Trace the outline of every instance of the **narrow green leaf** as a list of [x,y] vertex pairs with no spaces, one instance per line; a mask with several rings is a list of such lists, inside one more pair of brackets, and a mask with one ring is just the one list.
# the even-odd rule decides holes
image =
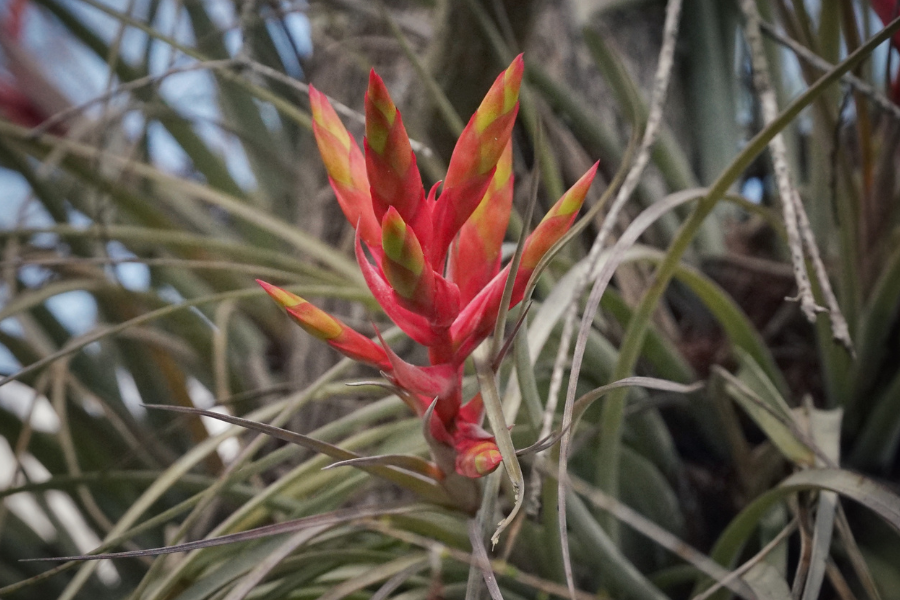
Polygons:
[[799,427],[790,411],[785,414],[780,406],[773,406],[745,383],[720,367],[714,367],[714,373],[725,381],[725,388],[728,393],[744,410],[786,458],[798,465],[811,466],[814,458],[813,450],[802,438]]
[[621,552],[594,518],[582,501],[573,492],[568,491],[569,516],[571,520],[572,533],[587,550],[586,557],[610,582],[614,588],[621,596],[638,600],[667,600],[667,596],[649,582]]
[[[821,587],[825,576],[827,563],[829,559],[838,498],[835,492],[820,492],[813,531],[812,549],[802,600],[817,600],[820,596]],[[841,427],[843,411],[839,409],[828,411],[812,409],[808,413],[809,426],[814,442],[835,465],[840,463],[840,449]]]

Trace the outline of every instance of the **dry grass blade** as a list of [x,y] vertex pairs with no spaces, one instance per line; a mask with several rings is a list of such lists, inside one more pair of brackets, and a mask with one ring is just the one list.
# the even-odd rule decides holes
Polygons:
[[495,372],[499,370],[502,362],[509,350],[515,342],[518,332],[524,324],[532,305],[530,300],[522,306],[512,330],[499,349],[492,362],[491,367]]
[[422,569],[424,565],[416,563],[411,565],[402,571],[394,575],[383,584],[372,596],[370,600],[385,600],[398,588],[406,581]]
[[[741,380],[723,368],[717,365],[712,368],[713,373],[735,388],[758,409],[783,428],[793,438],[793,442],[809,453],[810,458],[813,454],[830,468],[838,468],[835,463],[815,442],[808,434],[801,429],[790,414],[783,414],[774,408]],[[796,458],[797,454],[793,456],[789,452],[785,454],[790,458]],[[772,441],[777,445],[777,439]],[[803,460],[810,461],[805,456]]]
[[[808,571],[805,578],[802,600],[815,600],[819,597],[830,557],[838,498],[835,492],[820,492],[817,503]],[[840,409],[829,411],[816,410],[813,406],[811,397],[804,397],[804,419],[811,438],[835,464],[840,462],[841,428],[843,413]]]
[[[488,534],[488,530],[495,515],[498,502],[502,474],[496,471],[485,478],[482,490],[481,504],[474,519],[474,525],[482,542]],[[465,600],[481,600],[483,596],[483,578],[482,571],[474,561],[469,567],[469,572],[467,580]]]
[[589,408],[592,403],[604,395],[614,390],[629,387],[641,387],[647,389],[672,392],[682,394],[689,394],[700,390],[705,386],[705,382],[697,382],[693,384],[682,384],[652,377],[633,376],[619,380],[593,390],[583,395],[574,402],[572,427],[577,427],[577,417]]
[[517,456],[526,456],[542,452],[554,446],[561,438],[563,434],[563,431],[556,431],[546,437],[542,438],[533,444],[525,448],[520,449],[516,451]]
[[[616,222],[621,209],[631,196],[649,160],[651,148],[655,142],[661,126],[666,96],[674,62],[674,53],[682,6],[682,0],[670,0],[667,5],[662,44],[655,74],[651,104],[640,149],[613,204],[589,253],[588,260],[592,266],[587,270],[585,279],[580,281],[572,300],[572,305],[566,317],[560,349],[554,368],[554,378],[561,371],[563,364],[562,352],[567,351],[581,293],[587,284],[587,277],[593,270],[593,266],[599,259],[607,238]],[[559,518],[564,568],[570,594],[574,594],[574,583],[566,529],[565,492],[559,482]],[[564,412],[563,431],[569,425],[577,380],[577,371],[574,367],[570,376]],[[570,432],[566,432],[563,436],[560,458],[560,471],[564,479],[567,458],[564,452]],[[583,325],[578,337],[586,339],[588,333],[582,321]],[[592,322],[593,311],[589,308],[585,313],[585,320],[590,313]],[[578,350],[576,345],[574,365],[578,364]]]
[[501,521],[491,538],[492,544],[496,545],[499,541],[499,536],[502,532],[516,517],[524,501],[524,476],[517,458],[515,449],[504,417],[502,404],[496,382],[496,376],[491,367],[491,358],[487,353],[487,349],[482,345],[474,355],[477,376],[487,416],[509,478],[513,486],[515,497],[514,505],[509,515]]
[[416,54],[402,30],[386,9],[382,1],[377,2],[379,14],[382,20],[386,22],[393,35],[398,42],[404,54],[411,64],[420,80],[425,86],[426,90],[432,101],[440,112],[443,120],[457,138],[464,128],[465,124],[435,78],[428,73],[426,67]]
[[210,295],[154,310],[119,324],[74,339],[61,349],[39,360],[24,367],[15,373],[0,380],[0,387],[31,373],[41,369],[62,358],[79,351],[90,344],[121,332],[136,326],[194,306],[234,299],[264,295],[265,291],[256,289],[246,289]]
[[363,457],[335,462],[323,468],[323,470],[327,470],[340,467],[351,466],[357,467],[368,465],[374,465],[391,466],[399,468],[427,477],[435,479],[441,478],[442,474],[433,463],[424,459],[415,456],[405,455],[380,455],[382,456]]
[[[309,92],[309,85],[244,55],[240,55],[234,58],[235,63],[271,79],[287,85],[308,96]],[[359,124],[365,124],[365,115],[351,108],[330,96],[323,94],[328,100],[337,113]],[[427,157],[433,156],[434,152],[423,142],[410,138],[410,144],[413,150]]]
[[[185,407],[162,405],[145,405],[149,408],[208,417],[251,430],[256,431],[287,442],[298,445],[340,460],[348,460],[362,458],[357,454],[328,443],[300,434],[266,424],[206,410]],[[401,471],[391,466],[364,464],[356,467],[421,494],[426,498],[439,504],[452,506],[450,499],[434,480],[406,471]]]
[[380,581],[388,578],[392,575],[402,573],[412,568],[421,569],[429,565],[429,559],[418,553],[403,555],[386,563],[375,566],[332,587],[319,597],[319,600],[341,600],[355,593],[360,592],[369,586]]
[[[167,266],[187,269],[208,270],[218,270],[244,273],[260,278],[266,277],[294,281],[302,280],[303,276],[299,272],[263,266],[252,263],[244,264],[221,260],[200,260],[169,258],[122,258],[100,257],[83,258],[67,257],[58,257],[54,258],[19,258],[12,261],[0,262],[0,268],[11,266],[20,267],[28,265],[32,266],[61,267],[78,267],[86,265],[104,265],[117,266],[125,264],[139,264],[151,267]],[[96,286],[101,286],[105,282],[101,280],[96,282]]]
[[206,60],[180,67],[174,67],[160,74],[150,75],[124,83],[110,89],[105,93],[95,96],[80,104],[55,113],[39,125],[31,129],[29,136],[35,138],[48,132],[68,119],[76,117],[94,105],[107,102],[111,99],[121,94],[137,90],[144,87],[160,85],[166,78],[176,75],[202,70],[222,69],[235,66],[236,61],[231,59],[223,60]]
[[842,544],[850,560],[854,570],[869,597],[873,600],[881,600],[881,594],[863,555],[857,543],[841,503],[837,503],[837,517],[836,521],[838,533]]
[[[794,275],[798,288],[798,298],[803,312],[809,322],[815,322],[817,310],[822,310],[816,305],[804,260],[803,243],[800,236],[797,212],[803,208],[797,206],[797,193],[791,179],[791,172],[787,162],[787,151],[783,136],[779,131],[770,141],[769,146],[774,172],[783,212]],[[777,101],[770,78],[768,64],[759,26],[760,19],[755,2],[742,0],[740,4],[746,20],[745,35],[751,51],[751,59],[753,70],[753,81],[759,100],[764,123],[768,124],[772,122],[778,113]]]
[[[132,160],[107,151],[68,139],[62,139],[47,135],[42,135],[33,140],[42,149],[60,149],[71,155],[91,161],[101,161],[113,168],[121,170],[122,175],[129,174],[157,183],[163,188],[170,187],[178,191],[178,198],[186,196],[219,208],[284,240],[319,260],[352,281],[361,281],[362,277],[356,265],[324,243],[308,235],[301,230],[270,214],[244,202],[240,199],[207,186],[168,174],[153,166]],[[0,136],[31,142],[28,130],[0,120]],[[165,199],[165,193],[159,197]]]
[[[335,283],[344,282],[343,278],[311,265],[300,263],[291,257],[276,251],[223,239],[210,235],[203,235],[182,230],[120,225],[105,224],[82,227],[63,225],[46,228],[24,228],[0,231],[0,242],[10,239],[22,239],[44,234],[57,234],[76,243],[83,238],[90,240],[116,240],[125,241],[136,246],[167,247],[189,249],[201,247],[243,260],[256,259],[260,264],[276,265],[286,273],[300,274]],[[128,262],[129,259],[118,259],[111,262]],[[5,264],[10,264],[15,261],[8,260]],[[79,258],[76,260],[95,260]]]
[[351,522],[360,519],[402,514],[424,510],[428,508],[421,505],[411,505],[409,506],[347,509],[306,517],[205,540],[201,540],[170,546],[150,549],[111,553],[104,553],[63,557],[25,559],[20,562],[59,561],[84,561],[149,556],[186,552],[199,549],[252,540],[313,528],[317,529]]
[[[599,199],[539,261],[527,285],[524,297],[529,303],[538,279],[556,253],[590,224],[614,195],[625,179],[634,154],[639,146],[640,136],[638,128],[634,128],[620,166],[612,180]],[[551,377],[549,389],[540,420],[539,439],[548,439],[552,436],[551,432],[558,404],[564,369],[555,367],[561,365],[568,355],[568,342],[571,337],[571,329],[575,314],[575,306],[570,300],[569,307],[573,320],[565,320],[563,333]],[[529,505],[537,511],[541,486],[539,470],[534,469],[531,478],[532,496],[529,500]],[[526,401],[531,400],[534,409],[538,409],[540,405],[536,390],[524,390]],[[518,381],[514,379],[509,386],[514,395],[517,391]],[[537,347],[542,346],[547,337],[543,336],[544,340]],[[523,341],[526,345],[533,342]],[[566,334],[566,326],[570,330]]]

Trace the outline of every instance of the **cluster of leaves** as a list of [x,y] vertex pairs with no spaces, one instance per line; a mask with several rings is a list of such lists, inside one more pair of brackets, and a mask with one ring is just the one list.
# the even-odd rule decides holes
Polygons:
[[[288,76],[301,66],[324,89],[329,77],[291,49],[294,13],[248,2],[234,15],[243,38],[237,52],[212,7],[200,2],[135,2],[127,13],[99,0],[15,0],[3,15],[0,140],[2,175],[28,189],[21,220],[1,233],[4,272],[0,341],[13,364],[0,383],[0,435],[12,467],[0,510],[0,596],[12,598],[383,598],[496,597],[759,598],[880,598],[900,587],[900,497],[876,480],[900,474],[900,373],[895,359],[900,306],[897,196],[898,80],[869,58],[900,30],[893,1],[870,3],[886,29],[873,29],[866,2],[828,2],[811,16],[807,2],[759,2],[779,20],[766,24],[752,6],[697,0],[681,16],[692,132],[654,134],[664,110],[665,84],[646,100],[616,50],[615,33],[585,26],[570,51],[586,60],[632,134],[630,143],[599,118],[587,92],[542,68],[542,56],[514,57],[518,22],[490,0],[373,10],[366,2],[310,2],[313,33],[366,23],[363,38],[380,35],[460,142],[445,158],[415,139],[431,143],[427,119],[401,118],[384,82],[372,72],[361,115]],[[408,16],[452,22],[492,52],[484,60],[498,77],[467,126],[419,51],[446,52],[445,36],[417,36]],[[27,42],[27,24],[41,23],[115,83],[110,92],[76,107]],[[303,341],[268,295],[301,327],[346,357],[310,381],[291,371]],[[356,234],[356,255],[297,226],[334,197]],[[585,252],[592,230],[602,241],[621,221],[594,219],[616,194],[638,207],[612,247]],[[213,129],[166,88],[179,78],[211,89]],[[741,88],[734,63],[769,75],[781,112],[766,112],[765,86]],[[670,0],[659,62],[667,80],[681,2]],[[324,312],[312,304],[348,300],[370,309],[374,329],[361,319]],[[516,201],[512,180],[528,170],[541,175],[529,202]],[[317,428],[297,417],[334,404],[351,407]],[[572,353],[568,346],[586,282],[594,284]],[[96,324],[71,324],[65,308],[95,306]],[[372,66],[349,42],[337,45],[360,75]],[[744,180],[762,186],[761,204],[728,192]],[[363,152],[337,115],[365,120]],[[778,77],[797,57],[804,81],[799,90]],[[145,264],[149,282],[130,286],[124,265]],[[178,150],[183,170],[167,168],[158,146]],[[783,298],[797,283],[810,317]],[[546,198],[548,215],[531,229],[532,206]],[[86,551],[114,552],[115,562],[84,561]],[[405,336],[427,352],[394,353]],[[614,9],[634,16],[657,6],[639,4]],[[483,542],[492,532],[501,545],[491,558]],[[60,565],[20,560],[78,556]],[[598,199],[587,194],[596,173],[604,191]],[[530,310],[506,311],[534,295]],[[217,410],[200,409],[210,391]],[[176,57],[161,72],[159,55]],[[517,9],[535,19],[531,1]],[[745,33],[749,50],[731,42]]]

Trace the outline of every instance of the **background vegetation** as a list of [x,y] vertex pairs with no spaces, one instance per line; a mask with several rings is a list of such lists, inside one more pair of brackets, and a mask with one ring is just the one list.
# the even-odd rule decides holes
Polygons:
[[[0,596],[11,599],[474,598],[490,593],[512,598],[890,598],[900,589],[900,452],[900,246],[898,238],[896,55],[888,40],[900,26],[891,0],[854,1],[576,0],[361,1],[35,0],[6,2],[0,39],[0,166],[3,170],[2,290],[0,344],[5,350],[0,407],[2,482],[0,513]],[[580,231],[556,257],[535,289],[533,306],[495,380],[517,449],[562,431],[554,448],[521,457],[525,505],[486,556],[495,524],[512,511],[517,496],[503,468],[485,479],[478,516],[436,505],[379,477],[379,469],[324,468],[337,447],[365,456],[428,453],[419,422],[376,378],[293,326],[253,281],[258,276],[293,290],[368,334],[389,329],[352,259],[352,233],[332,198],[310,130],[308,81],[340,103],[347,128],[360,137],[362,99],[371,66],[384,77],[414,139],[426,186],[442,178],[455,138],[494,78],[522,50],[527,64],[515,140],[516,206],[507,249],[512,256],[534,182],[541,215],[595,159],[602,163]],[[308,435],[282,440],[206,418],[145,409],[141,403],[207,408]],[[19,562],[25,559],[148,549],[198,540],[193,552],[92,562]],[[273,526],[234,544],[206,547],[206,539]],[[395,349],[412,348],[393,331]],[[466,389],[479,387],[472,368]]]

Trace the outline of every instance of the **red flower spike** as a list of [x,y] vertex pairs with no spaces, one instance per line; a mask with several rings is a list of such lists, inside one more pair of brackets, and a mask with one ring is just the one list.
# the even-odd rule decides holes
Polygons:
[[329,176],[329,181],[341,208],[350,224],[359,231],[362,237],[371,248],[380,249],[380,227],[373,211],[365,160],[356,142],[348,133],[325,95],[310,85],[309,90],[310,103],[313,120],[313,132],[322,158]]
[[365,156],[374,212],[377,219],[382,220],[388,208],[394,206],[407,223],[411,224],[423,244],[427,245],[431,232],[431,211],[425,200],[425,194],[418,168],[400,113],[394,105],[382,80],[375,72],[371,70],[365,104],[366,122]]
[[324,341],[346,356],[354,360],[366,363],[381,369],[391,369],[391,363],[385,351],[371,340],[355,331],[302,298],[261,280],[256,280],[277,304],[283,307],[297,324],[313,336]]
[[477,207],[487,189],[495,167],[509,141],[518,109],[518,97],[524,70],[523,55],[519,55],[506,70],[497,78],[480,106],[463,131],[455,147],[444,183],[444,191],[435,207],[433,239],[429,255],[432,264],[437,268],[442,264],[450,243]]
[[510,142],[506,147],[498,163],[489,187],[480,204],[461,228],[457,242],[452,247],[449,258],[448,271],[452,280],[460,287],[462,305],[467,304],[480,290],[484,288],[499,271],[502,245],[506,233],[513,200],[512,147]]
[[[312,88],[310,95],[316,138],[332,184],[345,213],[356,228],[355,254],[367,285],[388,316],[415,341],[428,348],[429,366],[416,366],[403,361],[384,343],[373,352],[373,343],[296,296],[262,282],[264,287],[304,328],[350,356],[380,367],[393,388],[423,420],[423,434],[449,492],[468,506],[475,487],[462,478],[479,478],[495,470],[502,460],[495,438],[481,427],[485,409],[480,394],[461,406],[463,361],[493,330],[510,266],[500,269],[501,249],[511,208],[513,183],[511,139],[524,66],[520,55],[496,81],[464,130],[452,156],[442,195],[436,199],[438,184],[426,195],[400,114],[378,75],[371,73],[366,100],[366,136],[364,156],[324,97]],[[519,302],[538,262],[571,226],[595,175],[596,165],[561,198],[526,241],[513,290],[512,305]],[[365,252],[363,241],[370,247],[371,257]],[[447,280],[443,277],[447,252]]]

